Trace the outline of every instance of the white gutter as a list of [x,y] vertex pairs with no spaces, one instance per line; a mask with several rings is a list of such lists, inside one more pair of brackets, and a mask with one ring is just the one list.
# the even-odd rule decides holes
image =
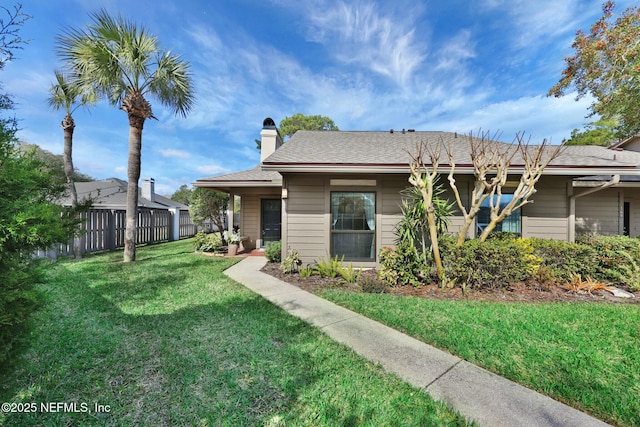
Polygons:
[[620,179],[620,174],[613,174],[610,180],[599,186],[577,194],[572,194],[569,198],[569,215],[568,234],[568,238],[569,242],[575,242],[575,199],[591,194],[595,193],[615,185],[619,183]]

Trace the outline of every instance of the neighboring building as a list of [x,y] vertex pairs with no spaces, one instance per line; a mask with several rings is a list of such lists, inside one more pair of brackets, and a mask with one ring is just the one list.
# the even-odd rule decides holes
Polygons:
[[[261,133],[262,141],[261,163],[251,170],[196,180],[194,186],[209,188],[241,198],[240,230],[242,235],[249,238],[249,245],[260,248],[272,240],[282,240],[283,256],[289,248],[298,249],[304,263],[337,255],[360,266],[376,266],[381,247],[393,246],[396,238],[394,230],[401,217],[401,190],[408,187],[410,154],[421,143],[434,147],[442,142],[454,150],[456,159],[455,176],[463,202],[469,198],[474,179],[467,136],[446,132],[400,131],[380,132],[358,131],[299,131],[284,145],[272,119],[265,119]],[[537,186],[537,193],[531,198],[534,202],[523,207],[502,223],[501,229],[518,233],[524,237],[538,237],[574,241],[576,233],[626,234],[640,236],[640,192],[636,180],[640,179],[640,153],[619,147],[615,150],[594,146],[568,146],[546,169]],[[514,157],[511,167],[514,183],[518,182],[523,163]],[[449,230],[454,232],[461,226],[462,217],[453,216]],[[440,168],[444,174],[449,172],[448,159],[443,151]],[[475,228],[470,231],[471,238],[484,226],[481,214]]]
[[[78,200],[91,200],[93,208],[116,209],[126,209],[127,197],[127,182],[123,180],[115,178],[108,178],[108,179],[86,182],[76,182],[75,184]],[[142,185],[139,189],[138,205],[140,208],[155,209],[162,209],[177,208],[188,211],[188,206],[155,193],[155,180],[152,178],[142,180]],[[63,200],[63,204],[70,205],[70,198]]]
[[[112,250],[124,246],[124,237],[126,226],[126,214],[127,182],[116,178],[110,178],[102,180],[87,182],[77,182],[75,185],[79,202],[90,200],[92,205],[88,211],[81,214],[83,220],[80,246],[82,252],[92,252],[102,250]],[[193,236],[197,231],[197,227],[191,222],[188,206],[155,193],[155,182],[152,178],[143,180],[142,185],[139,189],[137,224],[137,244],[173,241]],[[71,253],[73,247],[71,243],[57,248],[58,253],[64,255]],[[71,204],[70,196],[61,202],[67,206]]]

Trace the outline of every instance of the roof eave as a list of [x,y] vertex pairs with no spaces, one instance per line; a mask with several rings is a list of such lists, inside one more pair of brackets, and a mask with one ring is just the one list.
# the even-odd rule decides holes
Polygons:
[[[263,170],[276,171],[283,173],[308,173],[312,172],[323,173],[366,173],[373,174],[382,173],[386,174],[401,173],[409,173],[409,166],[406,164],[383,165],[369,164],[304,164],[284,163],[278,164],[272,163],[270,164],[263,164]],[[627,166],[549,166],[543,171],[543,175],[558,175],[569,176],[592,175],[611,175],[615,174],[640,175],[640,170],[632,165]],[[474,174],[474,170],[473,166],[467,165],[457,165],[454,171],[458,174]],[[510,174],[521,174],[526,170],[524,166],[512,166],[510,169]],[[439,169],[444,173],[449,173],[450,167],[442,165]]]

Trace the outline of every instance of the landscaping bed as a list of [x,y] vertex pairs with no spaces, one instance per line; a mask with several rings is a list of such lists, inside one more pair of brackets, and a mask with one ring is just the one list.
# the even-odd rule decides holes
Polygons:
[[[613,296],[610,292],[603,290],[594,291],[590,294],[573,292],[560,285],[543,285],[521,282],[511,284],[505,288],[491,288],[467,289],[464,293],[460,287],[444,288],[434,283],[424,284],[418,287],[407,285],[402,285],[394,287],[386,286],[386,292],[393,294],[429,298],[463,300],[538,302],[594,302],[640,304],[640,292],[634,292],[635,298],[622,298]],[[359,285],[346,283],[340,278],[326,278],[315,275],[305,278],[301,277],[298,273],[284,274],[280,268],[280,263],[269,261],[261,271],[313,293],[317,293],[328,288],[340,288],[350,290],[360,291]],[[363,276],[375,276],[378,271],[372,269],[363,271]],[[629,288],[620,287],[629,292]]]

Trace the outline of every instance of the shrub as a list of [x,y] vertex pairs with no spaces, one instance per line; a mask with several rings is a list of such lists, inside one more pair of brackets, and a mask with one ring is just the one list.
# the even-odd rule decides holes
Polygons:
[[302,268],[299,270],[299,274],[301,278],[308,278],[315,274],[316,272],[314,268],[310,266],[305,266],[307,267]]
[[326,278],[335,278],[339,276],[343,268],[342,263],[344,256],[339,260],[337,254],[334,258],[330,258],[326,259],[322,258],[320,260],[316,260],[315,270],[321,277]]
[[542,259],[542,263],[539,276],[555,283],[565,283],[571,279],[574,273],[593,277],[596,271],[596,263],[593,262],[597,257],[597,253],[593,247],[585,244],[568,242],[550,239],[533,238],[528,239],[533,246],[534,254]]
[[289,249],[287,257],[282,261],[280,267],[283,272],[289,274],[293,273],[298,271],[298,268],[302,263],[299,257],[299,252],[294,249]]
[[385,293],[387,289],[387,284],[381,280],[375,277],[367,276],[360,279],[358,283],[363,292],[370,293]]
[[420,282],[419,277],[424,269],[424,265],[420,261],[417,252],[408,244],[402,241],[394,248],[385,247],[380,250],[380,267],[378,271],[378,279],[390,286],[406,285],[419,286]]
[[361,270],[353,268],[353,264],[351,262],[348,267],[340,266],[339,270],[339,274],[343,279],[347,283],[357,283],[360,278],[361,274]]
[[265,249],[265,256],[269,262],[281,262],[282,246],[280,240],[275,242],[268,242]]
[[626,285],[632,290],[636,290],[640,289],[640,240],[624,236],[581,236],[578,241],[593,248],[597,256],[590,261],[595,265],[595,271],[592,279]]
[[211,252],[215,252],[219,251],[222,247],[222,239],[219,233],[208,233],[208,234],[203,231],[199,231],[196,235],[194,239],[194,246],[196,251]]
[[542,260],[534,254],[533,247],[526,239],[489,239],[482,243],[478,239],[466,240],[461,247],[454,246],[446,251],[443,262],[445,267],[445,277],[464,288],[468,287],[479,288],[485,287],[494,288],[506,287],[511,283],[527,280],[537,272]]

